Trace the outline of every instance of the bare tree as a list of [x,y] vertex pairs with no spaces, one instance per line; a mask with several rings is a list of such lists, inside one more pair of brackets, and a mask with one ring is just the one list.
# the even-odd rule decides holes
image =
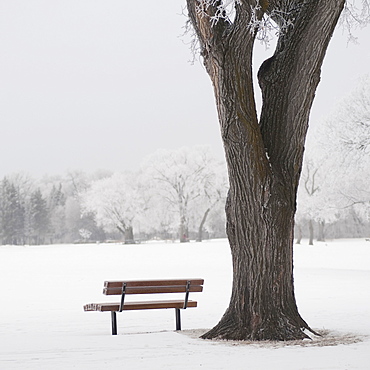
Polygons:
[[215,171],[217,164],[207,147],[183,147],[172,151],[163,149],[159,150],[147,157],[142,166],[143,172],[148,180],[148,184],[153,187],[152,192],[156,194],[156,198],[161,200],[156,204],[159,206],[161,202],[163,207],[167,208],[165,213],[173,215],[172,220],[176,222],[181,243],[188,241],[189,223],[190,215],[196,206],[201,214],[200,228],[202,229],[209,212],[215,204],[221,200],[223,195],[222,191],[224,184],[217,185],[219,179],[218,175]]
[[[309,0],[237,0],[224,2],[220,0],[187,0],[188,15],[199,41],[200,51],[207,71],[213,84],[228,170],[230,186],[226,207],[227,221],[227,233],[231,249],[233,264],[233,284],[230,304],[220,322],[202,337],[241,340],[279,340],[302,339],[308,337],[302,329],[312,330],[299,314],[294,294],[293,279],[293,236],[297,189],[302,166],[305,139],[310,111],[320,76],[322,62],[332,34],[345,4],[345,0],[329,0],[325,1]],[[252,73],[252,56],[259,25],[264,26],[269,19],[280,29],[275,54],[261,65],[258,76],[263,102],[260,120],[256,112]],[[227,3],[234,5],[229,17]]]
[[203,177],[199,197],[191,207],[191,213],[195,219],[198,229],[196,241],[200,243],[203,239],[204,228],[207,224],[210,213],[221,204],[224,208],[228,187],[228,183],[226,171],[224,162],[219,163],[210,159]]
[[[313,221],[314,215],[312,214],[318,210],[314,205],[314,209],[311,208],[312,204],[312,200],[315,195],[321,189],[317,184],[317,176],[319,169],[319,167],[312,166],[312,162],[307,161],[305,165],[303,174],[302,179],[302,185],[303,191],[306,196],[306,214],[309,218],[308,222],[309,224],[309,245],[313,245],[314,232],[313,231]],[[311,210],[311,212],[307,212],[307,208]]]

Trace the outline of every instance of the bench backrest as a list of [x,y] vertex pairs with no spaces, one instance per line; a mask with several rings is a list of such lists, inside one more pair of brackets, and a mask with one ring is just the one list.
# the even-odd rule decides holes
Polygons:
[[198,292],[202,292],[203,290],[204,279],[174,279],[172,280],[144,280],[134,281],[130,280],[126,281],[104,281],[104,287],[103,294],[108,295],[122,295],[123,287],[126,294],[144,294],[167,293],[177,293]]

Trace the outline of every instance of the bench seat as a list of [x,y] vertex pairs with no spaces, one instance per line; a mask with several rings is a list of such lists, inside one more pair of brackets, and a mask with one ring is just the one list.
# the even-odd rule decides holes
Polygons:
[[[123,310],[134,310],[157,309],[166,309],[170,308],[181,309],[184,307],[184,300],[164,300],[160,301],[143,301],[129,302],[125,302]],[[84,311],[97,311],[101,312],[112,311],[119,311],[120,304],[118,301],[113,303],[92,303],[84,305]],[[188,300],[187,307],[197,307],[197,301]]]

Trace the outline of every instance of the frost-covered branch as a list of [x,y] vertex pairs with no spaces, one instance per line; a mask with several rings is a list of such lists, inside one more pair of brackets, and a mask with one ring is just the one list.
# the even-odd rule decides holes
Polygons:
[[364,27],[370,23],[370,2],[367,0],[347,0],[341,15],[340,23],[348,33],[348,41],[356,42],[357,39],[354,34],[353,30]]
[[[233,24],[240,12],[248,13],[249,20],[247,26],[251,33],[256,35],[256,39],[268,46],[272,40],[287,32],[292,27],[294,27],[295,16],[303,5],[303,1],[278,0],[272,1],[260,0],[187,0],[188,6],[188,15],[191,21],[186,24],[185,29],[187,34],[190,34],[190,46],[193,56],[200,52],[199,41],[203,43],[215,36],[214,35],[215,27],[221,25],[221,32],[223,32],[224,28]],[[370,23],[370,0],[347,0],[342,13],[340,23],[348,34],[348,40],[356,42],[354,30],[364,27]]]
[[209,18],[211,26],[213,26],[218,23],[221,19],[225,20],[227,23],[231,23],[231,20],[235,14],[235,3],[241,4],[239,0],[226,0],[222,1],[218,0],[201,0],[195,5],[195,10],[198,16],[203,17]]
[[361,84],[345,99],[338,106],[337,114],[332,119],[333,125],[340,123],[342,129],[338,133],[339,138],[344,150],[353,152],[359,158],[370,154],[370,76],[368,74],[362,78]]
[[267,12],[265,12],[261,5],[261,1],[258,1],[257,5],[251,8],[251,18],[248,26],[251,32],[256,32],[256,39],[268,45],[270,41],[281,34],[285,33],[288,29],[294,25],[291,16],[291,12],[285,10],[274,8],[271,9]]
[[[319,170],[319,166],[315,168],[312,162],[313,161],[307,161],[305,166],[305,170],[302,175],[302,181],[303,179],[305,189],[308,195],[311,196],[315,194],[320,188],[321,187],[317,186],[315,181]],[[313,169],[313,171],[310,170]]]
[[143,172],[157,195],[157,203],[164,207],[165,213],[169,212],[177,217],[172,217],[172,223],[177,224],[177,228],[181,229],[180,239],[186,240],[187,231],[191,216],[200,206],[204,201],[207,196],[211,196],[211,187],[218,189],[215,173],[216,162],[210,155],[208,148],[201,147],[191,148],[184,147],[173,151],[163,150],[159,150],[148,158],[143,164]]

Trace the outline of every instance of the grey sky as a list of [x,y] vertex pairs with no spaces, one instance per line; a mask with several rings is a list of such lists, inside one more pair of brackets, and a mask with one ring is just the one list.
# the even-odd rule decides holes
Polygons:
[[[114,170],[133,169],[147,155],[159,148],[176,148],[181,146],[210,145],[217,156],[223,156],[211,83],[201,63],[192,66],[189,61],[192,57],[188,46],[183,43],[181,36],[186,19],[181,13],[186,0],[162,0],[159,5],[156,1],[87,0],[1,0],[0,5],[0,116],[1,137],[0,152],[1,160],[0,177],[21,170],[40,177],[43,173],[60,174],[69,169],[95,170],[101,168]],[[338,32],[329,49],[312,115],[314,121],[329,111],[333,103],[355,85],[356,79],[370,69],[369,28],[358,32],[360,45],[346,45],[346,36]],[[262,46],[258,48],[256,61],[260,62],[269,56],[273,50],[264,51]]]

